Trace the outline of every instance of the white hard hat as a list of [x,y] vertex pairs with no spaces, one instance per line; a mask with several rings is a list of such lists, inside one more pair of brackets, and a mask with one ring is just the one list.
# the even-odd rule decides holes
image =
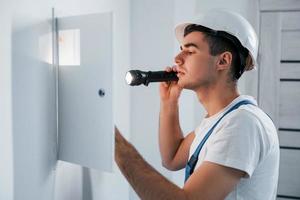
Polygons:
[[176,26],[175,30],[176,38],[181,44],[184,37],[184,31],[187,26],[192,24],[199,25],[210,30],[214,32],[217,37],[219,32],[223,32],[227,33],[232,36],[234,36],[235,40],[238,39],[239,43],[246,49],[248,50],[250,56],[246,62],[245,70],[252,70],[257,63],[258,43],[258,39],[256,34],[253,28],[247,20],[240,15],[236,13],[230,11],[220,10],[211,10],[206,14],[198,17],[185,23],[180,24]]

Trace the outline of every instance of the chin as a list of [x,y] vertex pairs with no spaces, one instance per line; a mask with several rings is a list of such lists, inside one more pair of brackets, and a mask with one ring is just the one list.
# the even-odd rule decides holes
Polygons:
[[182,80],[179,80],[177,83],[179,87],[186,89],[187,89],[191,90],[192,88],[190,84],[186,81]]

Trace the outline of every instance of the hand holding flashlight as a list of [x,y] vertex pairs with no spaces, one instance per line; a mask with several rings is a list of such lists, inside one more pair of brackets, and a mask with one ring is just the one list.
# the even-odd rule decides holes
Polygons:
[[125,79],[128,85],[135,86],[143,84],[147,86],[151,82],[161,82],[160,86],[160,94],[161,100],[162,102],[175,103],[177,102],[181,93],[182,89],[177,83],[178,79],[177,75],[178,71],[177,72],[176,66],[171,67],[167,67],[164,71],[150,71],[146,72],[138,70],[131,70],[126,73],[126,75]]
[[[176,105],[178,104],[178,100],[180,96],[181,92],[183,88],[178,84],[178,81],[171,81],[167,82],[164,82],[160,83],[159,88],[161,104],[163,107],[163,104],[172,105]],[[172,66],[174,67],[168,67],[164,70],[167,72],[174,72],[179,73],[179,72],[176,66]]]

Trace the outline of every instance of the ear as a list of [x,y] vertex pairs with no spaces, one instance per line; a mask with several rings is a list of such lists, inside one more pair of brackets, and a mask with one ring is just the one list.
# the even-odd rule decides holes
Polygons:
[[232,53],[228,51],[222,53],[218,56],[217,65],[217,70],[224,70],[229,69],[232,63]]

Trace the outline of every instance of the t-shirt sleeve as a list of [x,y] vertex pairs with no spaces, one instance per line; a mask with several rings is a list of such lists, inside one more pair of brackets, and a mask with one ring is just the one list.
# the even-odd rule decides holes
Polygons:
[[243,171],[247,173],[247,177],[251,177],[259,161],[260,151],[260,137],[261,125],[258,119],[253,114],[248,111],[240,109],[233,112],[224,117],[220,123],[214,131],[213,136],[209,142],[209,145],[207,145],[207,153],[204,159],[205,161],[209,161],[221,165],[237,169]]

